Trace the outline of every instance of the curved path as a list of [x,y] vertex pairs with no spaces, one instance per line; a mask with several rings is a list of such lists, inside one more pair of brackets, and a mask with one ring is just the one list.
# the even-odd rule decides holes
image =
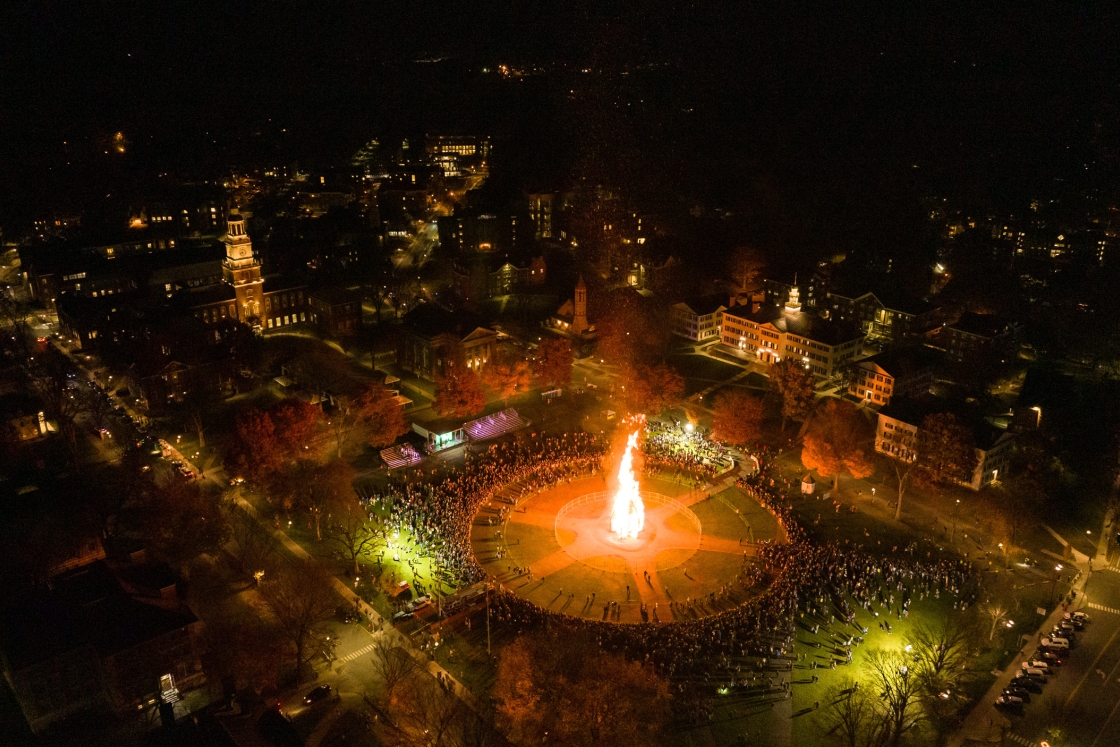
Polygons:
[[[747,593],[737,589],[727,600],[712,600],[710,594],[733,582],[745,563],[757,554],[754,546],[745,542],[749,529],[726,500],[702,503],[735,482],[739,470],[732,470],[700,489],[690,490],[664,479],[642,479],[642,489],[673,498],[654,497],[646,507],[646,527],[638,541],[615,542],[610,537],[606,503],[594,503],[566,513],[558,524],[557,515],[572,502],[606,487],[603,476],[583,478],[511,500],[513,507],[496,503],[482,509],[471,531],[475,555],[492,577],[521,596],[545,608],[587,618],[627,622],[664,621],[713,613],[740,603]],[[721,526],[695,530],[696,517],[688,506],[700,511],[703,503],[708,516],[719,513]],[[672,603],[702,600],[699,610],[687,611]],[[613,601],[619,603],[613,611],[606,606]]]

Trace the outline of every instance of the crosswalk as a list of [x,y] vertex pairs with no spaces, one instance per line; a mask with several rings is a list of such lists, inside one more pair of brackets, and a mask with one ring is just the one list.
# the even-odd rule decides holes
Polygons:
[[374,649],[375,645],[371,643],[365,647],[344,656],[338,660],[342,662],[348,662],[358,658],[370,652]]
[[1011,740],[1025,747],[1029,747],[1036,744],[1036,743],[1032,741],[1013,733],[1009,733],[1008,736]]
[[1092,609],[1111,613],[1116,614],[1120,614],[1120,609],[1105,606],[1094,603],[1089,603],[1087,606]]

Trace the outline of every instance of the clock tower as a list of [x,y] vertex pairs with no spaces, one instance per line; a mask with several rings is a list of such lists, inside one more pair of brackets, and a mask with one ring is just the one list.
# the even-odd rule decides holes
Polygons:
[[248,323],[251,318],[260,316],[261,304],[263,296],[263,279],[261,275],[261,264],[254,254],[251,242],[245,230],[245,220],[236,209],[232,209],[227,220],[227,234],[222,239],[226,252],[226,256],[222,263],[224,280],[234,288],[236,296],[237,317],[241,322]]

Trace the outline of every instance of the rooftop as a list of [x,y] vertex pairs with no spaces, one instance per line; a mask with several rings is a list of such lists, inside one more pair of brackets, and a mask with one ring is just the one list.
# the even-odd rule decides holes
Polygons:
[[452,334],[464,339],[477,329],[490,329],[477,315],[462,311],[451,312],[433,303],[426,303],[418,306],[406,314],[403,320],[403,325],[416,335],[430,339],[445,334]]
[[782,306],[768,304],[762,306],[757,312],[749,313],[749,307],[733,307],[724,313],[760,324],[770,324],[782,332],[792,334],[828,345],[834,345],[862,338],[864,335],[856,324],[826,320],[809,311],[789,312]]
[[934,366],[942,359],[942,354],[937,350],[924,346],[915,346],[888,350],[857,362],[862,366],[876,365],[895,378],[905,377]]
[[712,294],[684,299],[681,303],[687,306],[691,311],[699,316],[705,316],[714,313],[722,308],[727,308],[729,299],[727,294]]
[[964,402],[944,399],[930,395],[920,397],[908,398],[893,397],[890,403],[879,410],[880,416],[896,419],[913,426],[920,427],[923,420],[931,414],[950,413],[954,415],[963,423],[971,428],[977,448],[984,450],[991,448],[1006,431],[989,423],[976,408]]
[[90,645],[103,657],[123,651],[196,622],[197,618],[188,610],[170,610],[142,602],[127,595],[104,561],[97,561],[55,577],[52,589],[40,589],[25,596],[7,599],[5,614],[7,631],[6,650],[11,667],[18,670],[53,657]]
[[949,328],[973,335],[985,337],[995,337],[1001,335],[1007,330],[1008,324],[1003,318],[995,314],[980,314],[972,312],[966,312],[954,323]]
[[358,291],[336,286],[327,286],[309,292],[309,296],[313,299],[332,306],[361,301],[361,295]]

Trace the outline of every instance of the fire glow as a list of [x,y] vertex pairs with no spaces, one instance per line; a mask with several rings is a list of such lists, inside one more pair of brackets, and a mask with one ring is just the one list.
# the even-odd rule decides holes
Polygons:
[[611,515],[611,531],[619,539],[636,539],[644,526],[645,515],[643,502],[639,490],[639,483],[634,473],[633,462],[641,431],[640,427],[629,436],[620,464],[618,475],[619,485],[613,499]]

